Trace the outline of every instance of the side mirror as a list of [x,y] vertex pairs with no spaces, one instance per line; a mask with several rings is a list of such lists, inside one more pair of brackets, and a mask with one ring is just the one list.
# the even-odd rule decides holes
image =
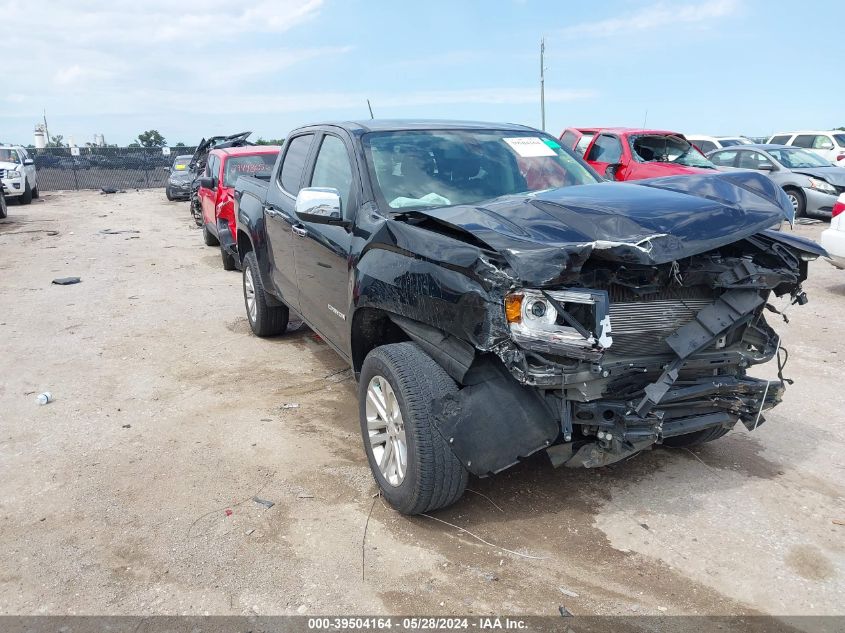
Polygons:
[[215,189],[217,185],[216,178],[212,177],[201,177],[199,180],[199,186],[203,188],[210,189]]
[[758,170],[767,171],[774,171],[775,169],[774,165],[770,163],[760,163],[757,167]]
[[613,181],[617,180],[617,176],[618,170],[622,167],[622,163],[615,163],[607,166],[606,170],[604,175],[608,180]]
[[333,188],[312,187],[301,189],[296,197],[295,208],[296,215],[303,221],[318,224],[336,225],[347,226],[349,223],[343,219],[341,207],[341,200],[338,190]]
[[30,166],[35,164],[34,160],[30,158],[24,160],[24,166]]

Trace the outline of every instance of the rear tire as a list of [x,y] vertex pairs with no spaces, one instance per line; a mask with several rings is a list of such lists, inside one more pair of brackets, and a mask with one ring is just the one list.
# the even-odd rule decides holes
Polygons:
[[673,448],[687,448],[713,441],[722,437],[728,433],[730,429],[718,426],[682,435],[666,438],[662,441],[663,445]]
[[806,201],[804,195],[800,190],[792,188],[788,188],[784,190],[791,202],[794,210],[796,218],[805,216],[806,210]]
[[249,251],[243,259],[243,286],[245,305],[248,321],[254,334],[260,337],[266,337],[279,335],[285,332],[289,318],[289,309],[285,306],[269,306],[260,275],[257,260],[253,251]]
[[40,190],[39,192],[37,185],[32,191],[32,195],[33,199],[37,199],[40,198]]
[[0,192],[0,219],[5,219],[8,215],[6,199],[2,192]]
[[19,203],[24,205],[28,205],[32,202],[33,194],[28,182],[26,182],[25,187],[24,193],[19,197]]
[[203,233],[203,238],[205,245],[210,246],[218,246],[219,242],[217,238],[209,231],[208,226],[204,224],[202,229]]
[[[414,343],[397,343],[379,347],[369,353],[363,363],[358,391],[360,424],[366,454],[373,475],[386,500],[398,511],[405,514],[420,514],[448,506],[462,497],[470,476],[435,426],[431,413],[431,403],[457,391],[457,386],[444,369]],[[395,463],[400,462],[403,450],[405,455],[404,469]],[[384,464],[380,465],[375,450]]]
[[223,269],[227,271],[232,271],[237,269],[237,265],[235,257],[228,253],[222,245],[220,246]]

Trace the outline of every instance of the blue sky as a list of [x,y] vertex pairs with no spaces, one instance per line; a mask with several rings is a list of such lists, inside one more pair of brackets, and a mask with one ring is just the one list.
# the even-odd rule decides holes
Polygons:
[[765,135],[780,130],[845,126],[845,90],[840,31],[845,19],[844,0],[809,0],[801,3],[759,0],[607,0],[601,3],[525,0],[390,2],[355,0],[194,0],[100,1],[0,0],[0,58],[5,60],[0,101],[0,141],[32,143],[32,129],[46,107],[50,131],[84,144],[100,131],[108,142],[124,145],[145,129],[158,128],[170,142],[194,143],[203,135],[253,130],[256,136],[280,137],[297,125],[328,119],[369,118],[365,99],[370,97],[376,116],[475,119],[540,125],[538,48],[541,35],[546,39],[547,130],[556,134],[569,125],[642,126],[666,128],[688,133]]

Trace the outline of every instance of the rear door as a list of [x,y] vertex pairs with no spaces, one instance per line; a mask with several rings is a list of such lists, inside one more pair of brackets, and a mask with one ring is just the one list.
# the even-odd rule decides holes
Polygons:
[[300,311],[300,300],[294,255],[294,235],[291,228],[298,223],[294,212],[296,196],[302,186],[306,165],[312,152],[312,145],[316,136],[312,131],[291,136],[284,148],[277,176],[270,182],[264,210],[264,216],[269,245],[273,282],[287,305],[295,310]]
[[[350,254],[352,235],[350,230],[342,226],[309,223],[300,220],[293,228],[297,275],[302,313],[311,326],[343,353],[350,357],[348,329],[348,319],[351,296]],[[309,187],[326,187],[336,189],[341,197],[341,209],[344,219],[353,222],[361,194],[350,142],[338,134],[325,131],[318,140],[319,148],[306,178]]]

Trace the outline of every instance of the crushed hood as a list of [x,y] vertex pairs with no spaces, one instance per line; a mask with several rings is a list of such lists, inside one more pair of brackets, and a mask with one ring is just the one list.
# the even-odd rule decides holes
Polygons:
[[845,186],[845,169],[834,166],[829,167],[809,168],[800,168],[792,169],[792,172],[822,179],[835,186]]
[[792,207],[782,190],[767,177],[753,172],[737,172],[678,176],[624,183],[607,183],[570,187],[523,195],[501,197],[479,205],[468,205],[413,211],[447,226],[470,234],[501,254],[523,282],[542,286],[558,283],[577,272],[589,257],[620,263],[661,264],[707,251],[742,239],[778,224],[784,219],[793,220]]

